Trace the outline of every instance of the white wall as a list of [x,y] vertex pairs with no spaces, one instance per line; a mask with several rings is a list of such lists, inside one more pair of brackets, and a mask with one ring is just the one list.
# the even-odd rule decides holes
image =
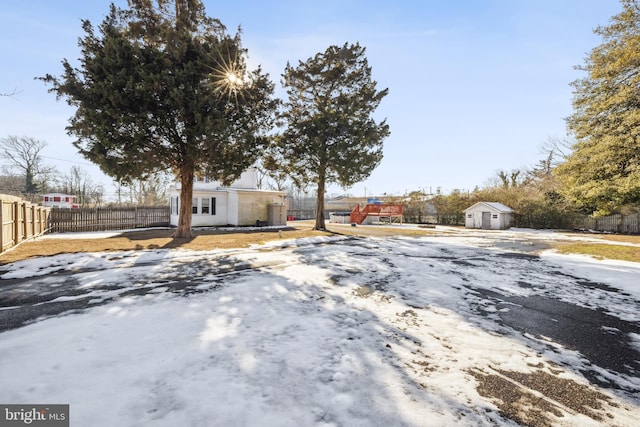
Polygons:
[[264,221],[268,221],[269,217],[269,205],[274,204],[285,204],[285,196],[279,192],[257,191],[246,192],[240,191],[238,203],[239,207],[238,220],[238,225],[254,225],[257,220]]
[[[192,214],[192,226],[196,227],[201,226],[225,226],[229,224],[228,215],[228,195],[226,191],[206,192],[199,191],[193,193],[193,197],[198,199],[198,214]],[[216,212],[214,216],[211,213],[212,206],[210,201],[209,214],[202,214],[202,198],[216,198]],[[170,217],[170,225],[177,226],[179,214],[173,214],[173,210]],[[171,196],[175,198],[179,193],[171,193]],[[191,208],[191,203],[188,204]]]
[[[257,169],[251,168],[243,172],[239,178],[228,186],[225,188],[252,189],[257,189]],[[194,189],[214,190],[226,187],[219,181],[212,181],[208,182],[200,181],[196,181],[194,184]],[[178,182],[174,185],[179,189],[180,187],[180,183]]]
[[228,197],[227,214],[228,224],[236,226],[241,225],[239,221],[239,207],[238,194],[235,190],[231,192],[228,192]]
[[257,189],[257,171],[255,168],[251,168],[242,173],[242,174],[239,178],[230,185],[231,188],[252,189]]
[[482,210],[476,210],[474,211],[467,211],[465,214],[465,227],[468,228],[478,228],[478,229],[482,228]]

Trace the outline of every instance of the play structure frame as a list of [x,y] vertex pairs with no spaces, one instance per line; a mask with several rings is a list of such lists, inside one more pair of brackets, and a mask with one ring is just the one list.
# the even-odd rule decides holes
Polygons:
[[398,223],[402,224],[403,218],[403,206],[400,204],[367,204],[361,209],[359,204],[350,212],[350,221],[352,224],[375,223],[372,221],[368,221],[367,218],[373,217],[378,219],[376,223],[380,223],[382,219],[388,219],[388,223]]

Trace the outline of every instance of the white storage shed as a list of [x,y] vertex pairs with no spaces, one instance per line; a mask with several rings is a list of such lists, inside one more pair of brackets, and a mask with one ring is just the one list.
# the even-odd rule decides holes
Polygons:
[[465,228],[488,229],[500,230],[510,228],[513,220],[513,215],[514,211],[509,207],[503,204],[495,202],[478,202],[465,210]]

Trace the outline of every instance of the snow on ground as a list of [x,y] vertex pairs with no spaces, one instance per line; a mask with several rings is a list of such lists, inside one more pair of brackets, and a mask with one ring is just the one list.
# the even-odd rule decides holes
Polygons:
[[[573,390],[587,390],[600,396],[589,404],[556,398],[552,411],[541,420],[556,425],[585,426],[607,425],[632,426],[640,416],[640,380],[633,369],[614,366],[594,367],[583,353],[566,347],[560,339],[511,329],[499,321],[523,298],[551,298],[591,310],[598,310],[637,326],[640,321],[640,265],[547,253],[541,258],[502,250],[526,243],[536,232],[497,233],[491,242],[483,233],[421,238],[313,238],[273,242],[248,249],[207,251],[157,250],[64,255],[12,263],[0,279],[30,279],[21,292],[40,292],[63,283],[79,291],[63,300],[90,297],[94,305],[82,311],[44,319],[0,334],[0,403],[70,403],[72,425],[115,426],[389,426],[511,425],[531,419],[524,415],[507,416],[499,400],[490,398],[489,381],[504,382],[522,391],[521,373],[554,378],[557,384],[571,383]],[[638,351],[640,333],[626,332],[630,347]],[[586,372],[615,387],[598,389]],[[523,404],[522,412],[533,411],[545,401]]]

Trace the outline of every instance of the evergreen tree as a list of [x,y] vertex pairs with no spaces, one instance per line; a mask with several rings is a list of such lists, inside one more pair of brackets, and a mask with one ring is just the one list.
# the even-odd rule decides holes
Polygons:
[[389,89],[378,91],[365,55],[365,49],[356,43],[342,46],[331,46],[323,53],[319,53],[305,62],[300,62],[297,68],[287,64],[283,77],[283,83],[288,96],[281,118],[286,126],[281,136],[274,138],[274,154],[277,158],[276,162],[268,161],[264,164],[278,165],[288,172],[298,188],[310,183],[317,185],[317,200],[315,229],[324,229],[324,198],[326,186],[332,182],[347,187],[368,177],[382,159],[383,139],[389,135],[389,128],[385,120],[378,123],[371,117]]
[[602,37],[602,44],[594,48],[585,59],[585,64],[577,68],[587,73],[586,77],[574,81],[573,115],[568,118],[568,127],[577,140],[566,163],[559,166],[557,173],[563,184],[563,194],[588,213],[608,214],[619,210],[623,205],[640,203],[640,106],[638,102],[640,83],[640,6],[637,0],[621,0],[623,10],[611,19],[609,25],[599,27],[593,31]]
[[247,71],[245,62],[246,50],[242,47],[239,35],[230,36],[220,21],[207,17],[201,0],[129,0],[129,9],[121,9],[111,5],[110,11],[96,32],[89,21],[83,21],[84,36],[79,42],[82,49],[79,68],[74,68],[67,60],[63,60],[64,73],[60,78],[48,75],[42,78],[59,97],[66,97],[68,103],[77,109],[66,130],[78,139],[73,142],[82,154],[119,182],[127,184],[162,171],[171,171],[181,183],[179,222],[174,237],[191,237],[193,175],[201,174],[228,184],[237,178],[247,167],[253,164],[268,141],[265,134],[272,128],[276,102],[272,97],[274,86],[261,70]]

